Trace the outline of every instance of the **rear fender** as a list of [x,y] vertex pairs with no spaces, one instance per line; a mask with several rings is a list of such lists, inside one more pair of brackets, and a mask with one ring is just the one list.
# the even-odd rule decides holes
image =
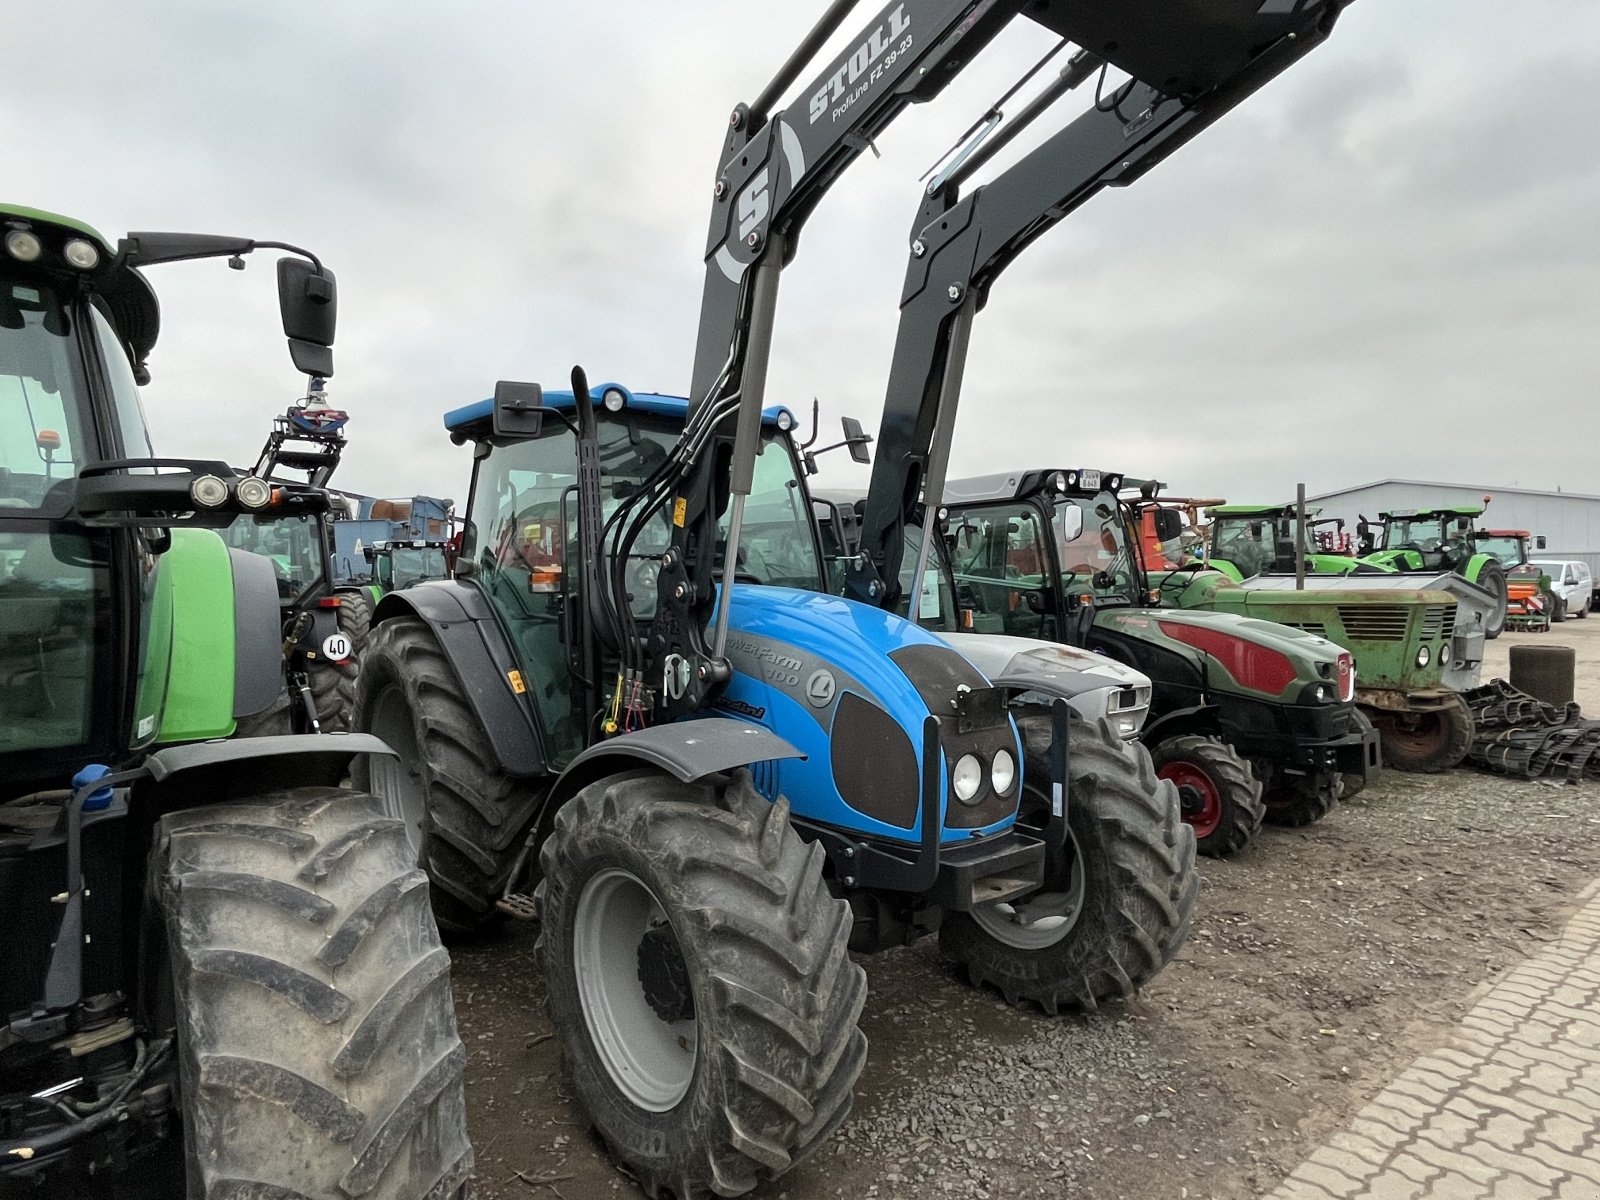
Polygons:
[[1218,707],[1210,704],[1201,704],[1167,712],[1158,719],[1149,722],[1141,732],[1140,740],[1148,746],[1153,746],[1172,737],[1193,734],[1204,736],[1217,736],[1220,732]]
[[[372,620],[373,627],[399,616],[412,615],[428,624],[456,676],[463,695],[488,738],[502,771],[518,778],[546,774],[547,761],[533,711],[523,698],[528,684],[523,681],[518,662],[493,611],[474,587],[453,581],[437,581],[386,595],[378,604]],[[515,690],[520,682],[524,692]]]
[[241,800],[267,792],[294,787],[317,786],[337,787],[348,773],[353,759],[361,754],[394,754],[380,738],[362,733],[331,733],[327,734],[287,735],[202,742],[164,748],[149,755],[142,765],[149,778],[134,789],[141,802],[152,799],[157,813],[206,804]]

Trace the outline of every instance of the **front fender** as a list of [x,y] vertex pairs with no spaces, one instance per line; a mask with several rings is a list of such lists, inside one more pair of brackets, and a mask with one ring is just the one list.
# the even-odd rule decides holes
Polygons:
[[797,748],[765,727],[735,718],[707,717],[654,726],[596,743],[574,758],[552,788],[550,807],[552,813],[585,786],[608,775],[642,766],[658,769],[686,783],[755,763],[805,757]]
[[143,764],[150,781],[137,787],[136,796],[154,795],[158,812],[239,799],[285,788],[308,786],[337,787],[346,776],[355,757],[364,754],[390,755],[394,753],[381,739],[366,733],[325,733],[206,741],[163,748],[149,755]]

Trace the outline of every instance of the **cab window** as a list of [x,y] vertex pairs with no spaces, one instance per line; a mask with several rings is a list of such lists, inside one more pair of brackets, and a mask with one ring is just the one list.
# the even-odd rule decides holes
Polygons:
[[0,509],[35,510],[42,506],[44,495],[55,483],[75,476],[87,437],[79,415],[88,407],[81,403],[82,387],[74,351],[72,316],[65,299],[43,284],[23,285],[0,279]]

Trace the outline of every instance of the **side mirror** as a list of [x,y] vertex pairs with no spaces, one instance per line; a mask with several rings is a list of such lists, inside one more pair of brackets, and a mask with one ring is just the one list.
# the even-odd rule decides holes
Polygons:
[[1157,539],[1164,542],[1173,540],[1181,537],[1183,529],[1181,517],[1177,511],[1172,509],[1156,509],[1154,515],[1154,528]]
[[305,259],[285,257],[277,262],[279,301],[283,328],[296,369],[308,375],[330,377],[333,373],[332,347],[335,333],[337,300],[335,279],[332,272],[324,268],[320,273]]
[[1083,512],[1075,505],[1071,505],[1064,508],[1061,516],[1063,536],[1067,542],[1074,541],[1083,534]]
[[521,438],[535,438],[541,432],[543,415],[542,390],[539,384],[508,381],[498,381],[495,387],[493,402],[492,425],[493,434],[498,437]]
[[1544,535],[1536,535],[1533,540],[1534,542],[1534,548],[1541,551],[1547,549],[1547,537]]
[[842,426],[846,445],[853,461],[860,464],[870,464],[870,455],[867,448],[873,440],[871,436],[866,434],[859,420],[848,416],[842,418]]

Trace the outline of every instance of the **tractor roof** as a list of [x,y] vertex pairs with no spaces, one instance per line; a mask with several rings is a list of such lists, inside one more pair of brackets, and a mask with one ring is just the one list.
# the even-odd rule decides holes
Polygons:
[[1412,509],[1394,509],[1378,513],[1380,520],[1401,519],[1429,519],[1459,516],[1477,516],[1483,514],[1484,508],[1480,505],[1457,505]]
[[[1278,517],[1283,516],[1293,516],[1296,507],[1293,503],[1273,505],[1237,503],[1214,505],[1206,510],[1208,516]],[[1306,505],[1305,512],[1308,518],[1316,516],[1321,512],[1320,506]]]
[[1487,537],[1504,537],[1526,539],[1531,538],[1531,533],[1527,530],[1497,529],[1479,529],[1477,535]]
[[1019,498],[1046,488],[1058,494],[1095,495],[1107,490],[1114,493],[1128,484],[1120,473],[1073,467],[1069,468],[1045,468],[989,474],[947,481],[944,488],[944,503],[961,505]]
[[[590,387],[591,394],[598,406],[612,394],[618,395],[625,410],[662,415],[684,420],[688,409],[688,400],[683,397],[651,392],[635,392],[619,383],[604,383]],[[447,412],[443,420],[448,431],[474,436],[487,431],[492,420],[493,399],[486,399]],[[793,413],[785,406],[772,406],[762,410],[763,425],[792,429],[795,424]],[[575,395],[570,391],[547,391],[542,392],[542,406],[557,411],[572,411],[575,407]]]
[[[123,264],[114,247],[96,229],[74,218],[24,206],[0,203],[0,227],[8,232],[19,228],[37,234],[43,244],[41,256],[27,267],[54,276],[88,281],[94,291],[104,299],[114,324],[136,365],[143,365],[154,345],[159,331],[159,309],[155,293],[139,271]],[[87,270],[69,264],[62,252],[67,242],[87,239],[98,252],[98,262]]]

